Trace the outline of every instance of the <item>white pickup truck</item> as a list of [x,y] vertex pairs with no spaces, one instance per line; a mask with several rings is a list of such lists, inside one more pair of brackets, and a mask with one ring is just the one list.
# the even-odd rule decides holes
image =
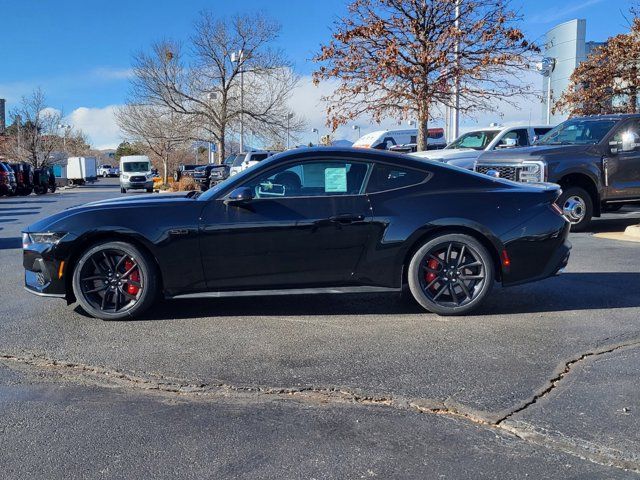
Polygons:
[[541,137],[554,127],[549,125],[537,125],[535,126],[513,126],[509,127],[495,126],[474,130],[463,134],[443,149],[412,153],[411,155],[421,158],[439,161],[472,170],[477,159],[483,152],[500,149],[524,147],[532,145],[534,141]]
[[103,178],[110,177],[117,177],[119,174],[119,169],[118,167],[114,167],[108,164],[104,164],[99,166],[97,171],[97,175],[103,177]]

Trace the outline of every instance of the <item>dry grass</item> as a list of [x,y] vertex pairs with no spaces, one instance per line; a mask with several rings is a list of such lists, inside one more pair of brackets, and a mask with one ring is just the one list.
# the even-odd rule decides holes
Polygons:
[[170,187],[172,191],[194,191],[198,189],[196,182],[192,178],[188,177],[182,177],[179,182],[170,182]]

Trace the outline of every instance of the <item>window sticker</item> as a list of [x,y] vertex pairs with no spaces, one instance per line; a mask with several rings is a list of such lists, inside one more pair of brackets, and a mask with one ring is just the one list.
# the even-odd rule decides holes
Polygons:
[[343,193],[347,192],[347,169],[343,167],[338,168],[325,168],[325,192],[334,192]]

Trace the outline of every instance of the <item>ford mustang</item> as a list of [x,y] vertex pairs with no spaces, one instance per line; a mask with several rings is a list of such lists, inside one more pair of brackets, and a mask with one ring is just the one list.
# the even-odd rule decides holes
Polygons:
[[566,266],[569,256],[568,223],[555,203],[561,192],[556,184],[520,184],[443,164],[387,152],[362,149],[317,148],[295,150],[278,154],[202,193],[187,192],[112,199],[80,205],[36,222],[23,232],[23,260],[26,289],[37,295],[66,298],[68,303],[78,302],[89,315],[110,321],[138,317],[161,296],[165,298],[328,292],[399,291],[406,285],[417,302],[428,311],[443,315],[467,314],[479,306],[497,281],[509,286],[553,276]]

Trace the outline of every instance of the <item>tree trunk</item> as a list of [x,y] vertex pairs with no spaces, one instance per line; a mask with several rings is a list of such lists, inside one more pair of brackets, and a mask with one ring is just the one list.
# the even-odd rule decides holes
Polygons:
[[423,102],[419,109],[418,114],[418,118],[417,151],[422,151],[427,150],[428,140],[428,124],[429,118],[428,109],[428,105]]
[[216,154],[218,164],[222,164],[225,158],[225,134],[224,130],[222,130],[216,142],[217,156]]
[[168,183],[168,178],[169,158],[169,153],[167,152],[163,158],[163,185],[167,185]]

